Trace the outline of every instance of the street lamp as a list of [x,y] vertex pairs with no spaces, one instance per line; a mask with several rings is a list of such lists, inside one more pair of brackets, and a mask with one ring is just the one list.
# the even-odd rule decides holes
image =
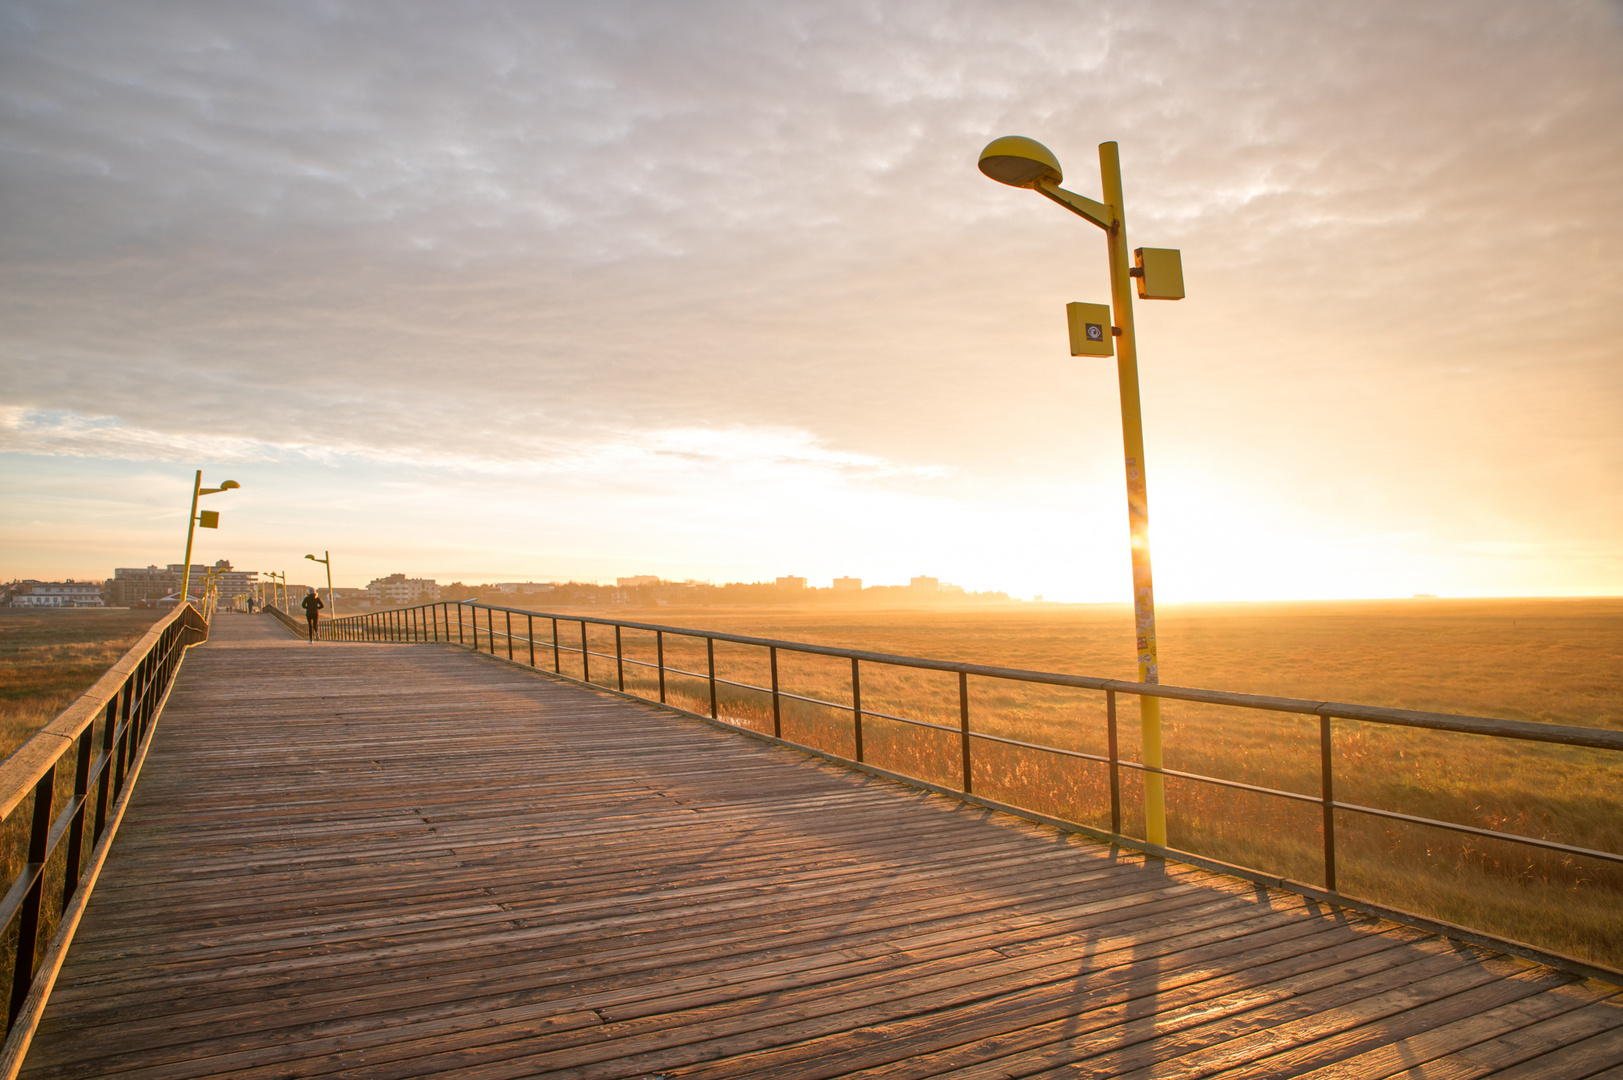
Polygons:
[[199,525],[206,528],[218,528],[219,513],[215,511],[205,511],[199,516],[197,505],[200,496],[240,488],[240,484],[232,480],[224,481],[219,488],[201,488],[201,470],[197,470],[194,479],[194,489],[189,516],[187,537],[180,602],[185,603],[189,596],[189,585],[192,553],[195,527]]
[[326,565],[328,588],[327,606],[330,618],[335,610],[334,605],[330,561],[330,551],[324,550],[324,557],[319,559],[312,554],[307,554],[304,558]]
[[[1130,279],[1136,278],[1141,299],[1180,299],[1184,296],[1180,254],[1174,249],[1137,249],[1134,266],[1129,266],[1118,144],[1109,141],[1098,145],[1104,201],[1099,202],[1059,187],[1064,175],[1056,158],[1044,145],[1028,138],[1013,136],[995,139],[980,153],[979,170],[1000,183],[1033,190],[1102,229],[1106,234],[1112,305],[1067,304],[1072,356],[1116,356],[1123,430],[1132,562],[1138,678],[1142,683],[1158,684],[1158,661],[1149,539],[1143,435]],[[1146,837],[1151,844],[1166,846],[1164,782],[1160,772],[1144,773]],[[1158,697],[1140,697],[1144,765],[1159,770],[1163,765]]]

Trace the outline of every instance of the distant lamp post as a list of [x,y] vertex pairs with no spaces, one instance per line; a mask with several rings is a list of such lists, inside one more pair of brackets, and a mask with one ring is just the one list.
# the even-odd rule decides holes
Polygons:
[[[1130,280],[1136,278],[1142,299],[1181,299],[1184,295],[1180,252],[1173,249],[1138,248],[1129,266],[1118,145],[1114,142],[1101,143],[1099,150],[1104,203],[1058,187],[1064,178],[1058,160],[1044,145],[1028,138],[1012,136],[995,139],[980,153],[979,168],[987,176],[1003,184],[1033,190],[1106,231],[1112,305],[1074,303],[1066,305],[1072,356],[1116,356],[1123,430],[1131,546],[1138,674],[1139,682],[1158,684],[1158,661],[1149,539],[1142,420]],[[1146,837],[1151,844],[1167,845],[1163,777],[1154,771],[1144,773]],[[1140,697],[1144,765],[1158,770],[1163,765],[1158,698]]]
[[324,557],[318,559],[312,554],[307,554],[305,558],[325,565],[327,576],[327,605],[330,618],[335,610],[334,605],[330,561],[330,551],[324,550]]
[[197,506],[200,496],[207,495],[240,488],[240,484],[232,480],[224,481],[219,488],[202,488],[201,483],[201,470],[197,470],[194,479],[194,490],[189,514],[188,531],[183,570],[183,579],[179,602],[185,603],[189,596],[189,587],[191,563],[195,528],[200,525],[205,528],[218,528],[219,513],[215,511],[203,511],[200,515]]

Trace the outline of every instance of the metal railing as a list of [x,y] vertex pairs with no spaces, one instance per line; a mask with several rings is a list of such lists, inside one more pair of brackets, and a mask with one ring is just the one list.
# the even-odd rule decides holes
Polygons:
[[[1111,839],[1128,840],[1141,849],[1154,847],[1122,834],[1121,771],[1153,774],[1317,807],[1322,825],[1323,889],[1338,894],[1336,812],[1420,826],[1623,866],[1623,854],[1336,799],[1334,720],[1623,752],[1623,732],[1600,729],[1226,692],[939,660],[573,614],[553,614],[472,602],[438,603],[337,618],[327,623],[323,636],[335,641],[446,642],[498,656],[498,639],[507,660],[537,668],[537,648],[551,655],[551,673],[564,677],[562,656],[578,655],[584,682],[592,685],[593,658],[615,664],[614,688],[625,693],[627,665],[657,671],[658,701],[667,705],[667,677],[681,675],[707,684],[709,719],[723,722],[717,697],[720,686],[771,696],[772,736],[783,740],[783,702],[788,700],[850,712],[855,763],[865,764],[864,721],[885,720],[956,736],[962,793],[974,794],[974,747],[995,744],[1102,765],[1108,770]],[[1319,791],[1301,792],[1171,768],[1149,766],[1121,756],[1118,744],[1116,699],[1124,694],[1318,718]],[[1097,754],[1024,740],[972,728],[968,684],[970,677],[1095,691],[1105,695],[1106,753]],[[861,697],[863,664],[958,674],[958,725],[952,726],[866,708]],[[779,686],[778,661],[783,652],[849,659],[849,704],[787,692]],[[763,686],[718,676],[715,659],[717,641],[767,649],[771,685]],[[665,645],[668,635],[704,641],[707,660],[706,671],[685,670],[667,665]],[[622,636],[627,630],[653,634],[656,658],[652,663],[626,656]],[[593,651],[587,637],[588,624],[614,628],[615,652]],[[579,644],[560,638],[559,624],[580,626]],[[792,744],[836,759],[853,760],[819,747]],[[536,638],[537,619],[547,633]]]
[[0,1077],[16,1073],[130,797],[152,733],[186,649],[207,639],[208,623],[195,606],[185,602],[158,622],[98,681],[0,765],[0,823],[23,825],[17,812],[26,813],[26,840],[9,830],[7,840],[25,847],[21,863],[0,903],[0,927],[13,945],[6,1040],[0,1055]]

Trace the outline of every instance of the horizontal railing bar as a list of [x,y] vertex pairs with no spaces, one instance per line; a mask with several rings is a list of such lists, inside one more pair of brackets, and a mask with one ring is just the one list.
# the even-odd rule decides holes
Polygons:
[[1623,731],[1410,710],[1239,693],[922,658],[736,634],[597,617],[536,611],[471,602],[455,601],[470,607],[585,623],[772,648],[809,655],[820,655],[916,669],[943,671],[1013,681],[1262,710],[1504,738],[1536,742],[1623,751]]
[[1623,864],[1623,855],[1564,844],[1516,834],[1501,832],[1434,819],[1353,804],[1334,802],[1333,808],[1376,817],[1437,828],[1486,838],[1518,843],[1564,853],[1589,857],[1615,863]]

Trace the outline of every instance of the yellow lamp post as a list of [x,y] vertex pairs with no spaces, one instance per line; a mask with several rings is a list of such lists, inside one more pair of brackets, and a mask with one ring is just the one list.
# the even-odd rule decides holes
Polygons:
[[188,599],[191,564],[195,527],[199,525],[206,528],[218,528],[219,513],[215,511],[204,511],[199,515],[197,506],[200,496],[240,488],[240,484],[231,480],[224,481],[219,488],[202,488],[201,483],[201,470],[197,470],[194,479],[194,492],[192,497],[188,523],[188,531],[183,568],[183,579],[179,602],[184,603]]
[[[1184,296],[1180,254],[1174,249],[1137,249],[1134,266],[1129,266],[1123,194],[1117,143],[1108,141],[1099,145],[1103,203],[1059,187],[1064,175],[1056,158],[1044,145],[1028,138],[1013,136],[995,139],[980,153],[979,168],[986,176],[1006,185],[1032,189],[1102,229],[1106,234],[1112,305],[1068,304],[1072,355],[1117,356],[1131,547],[1138,681],[1155,685],[1158,681],[1158,661],[1148,527],[1147,491],[1135,333],[1130,281],[1136,277],[1141,299],[1180,299]],[[1167,845],[1163,777],[1157,772],[1144,773],[1146,840],[1161,846]],[[1163,766],[1158,697],[1140,697],[1143,765],[1155,770]]]
[[319,559],[312,554],[307,554],[305,558],[325,565],[327,576],[327,606],[330,619],[335,611],[334,605],[330,561],[330,551],[324,550],[324,557]]

